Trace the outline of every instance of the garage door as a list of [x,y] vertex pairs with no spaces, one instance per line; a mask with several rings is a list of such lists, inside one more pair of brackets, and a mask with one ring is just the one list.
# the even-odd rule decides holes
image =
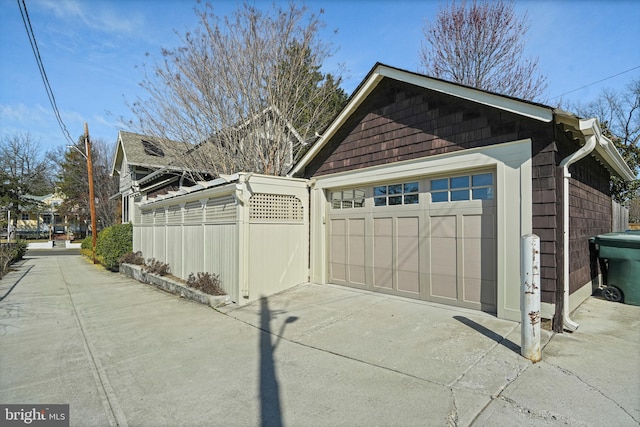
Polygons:
[[493,172],[482,171],[473,173],[433,177],[386,183],[330,191],[328,278],[334,283],[380,292],[494,312],[496,308],[496,223]]

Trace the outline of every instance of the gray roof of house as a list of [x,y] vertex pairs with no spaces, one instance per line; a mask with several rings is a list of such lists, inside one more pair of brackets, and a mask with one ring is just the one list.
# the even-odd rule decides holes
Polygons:
[[[188,148],[186,144],[157,137],[145,135],[124,131],[119,131],[119,145],[121,145],[128,164],[148,167],[153,168],[160,168],[171,165],[176,157],[185,153]],[[116,158],[119,154],[120,153],[116,153]]]

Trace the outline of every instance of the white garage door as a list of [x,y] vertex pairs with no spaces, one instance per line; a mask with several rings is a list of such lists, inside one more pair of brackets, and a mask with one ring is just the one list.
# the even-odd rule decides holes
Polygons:
[[383,183],[355,188],[339,189],[330,192],[329,239],[329,278],[331,282],[380,292],[467,307],[492,312],[496,311],[496,221],[494,193],[494,173],[482,171],[466,174],[407,180],[403,182]]

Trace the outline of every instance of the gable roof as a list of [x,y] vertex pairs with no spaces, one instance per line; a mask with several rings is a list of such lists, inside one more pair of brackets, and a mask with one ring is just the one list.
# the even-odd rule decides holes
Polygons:
[[[575,120],[581,120],[575,116],[546,105],[490,92],[393,67],[377,62],[348,100],[347,104],[328,127],[320,138],[292,169],[287,176],[295,176],[302,172],[305,168],[379,84],[382,80],[386,78],[410,84],[502,110],[547,123],[554,121],[574,124]],[[598,153],[608,168],[624,179],[633,179],[634,175],[611,142],[602,135],[596,120],[590,127],[596,126],[597,130],[593,132],[599,137]]]
[[120,168],[125,159],[127,164],[145,167],[152,169],[169,168],[174,161],[177,154],[186,152],[187,148],[184,143],[164,139],[125,131],[119,131],[117,144],[110,175],[114,175]]

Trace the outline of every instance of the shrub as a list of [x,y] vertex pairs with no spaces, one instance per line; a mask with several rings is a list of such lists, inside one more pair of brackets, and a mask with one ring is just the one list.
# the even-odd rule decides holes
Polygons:
[[201,291],[208,294],[213,295],[225,295],[225,293],[221,286],[221,282],[218,274],[211,274],[207,272],[198,272],[195,276],[192,272],[188,278],[187,282],[187,286]]
[[87,236],[86,238],[82,240],[81,245],[81,249],[85,249],[92,250],[92,236]]
[[18,240],[14,245],[12,249],[12,262],[18,261],[18,260],[22,259],[25,254],[26,254],[28,245],[26,241],[22,240]]
[[119,266],[119,260],[121,256],[128,252],[132,252],[133,234],[133,229],[131,224],[119,224],[103,229],[98,235],[96,247],[96,253],[102,263],[107,269],[117,271]]
[[27,250],[27,244],[24,240],[19,240],[15,243],[5,244],[0,244],[0,279],[9,271],[9,266],[14,262],[22,259]]
[[145,269],[150,273],[159,275],[164,276],[170,273],[170,267],[168,264],[153,258],[149,258],[151,259],[147,260]]
[[128,264],[139,265],[143,265],[145,264],[144,257],[143,257],[141,252],[140,251],[134,252],[131,251],[126,253],[120,257],[119,262],[121,264],[125,263]]

